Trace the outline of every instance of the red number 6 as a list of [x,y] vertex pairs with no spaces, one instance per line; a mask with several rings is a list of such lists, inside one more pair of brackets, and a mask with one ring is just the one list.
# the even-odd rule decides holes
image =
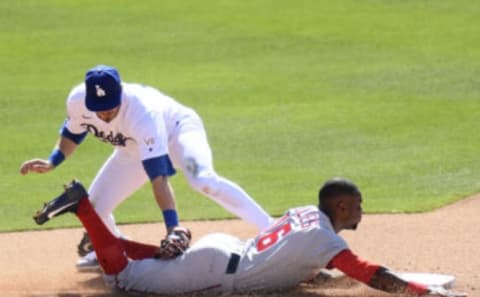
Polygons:
[[280,239],[291,231],[291,226],[289,222],[288,222],[276,230],[275,230],[262,236],[258,239],[256,247],[259,253],[267,249],[273,245]]

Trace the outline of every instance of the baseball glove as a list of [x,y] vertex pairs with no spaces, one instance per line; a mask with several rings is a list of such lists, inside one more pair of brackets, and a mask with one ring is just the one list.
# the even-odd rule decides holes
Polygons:
[[177,226],[173,228],[173,230],[169,233],[167,235],[161,242],[159,250],[155,257],[159,259],[172,259],[184,253],[188,249],[191,239],[191,233],[189,229],[182,227]]

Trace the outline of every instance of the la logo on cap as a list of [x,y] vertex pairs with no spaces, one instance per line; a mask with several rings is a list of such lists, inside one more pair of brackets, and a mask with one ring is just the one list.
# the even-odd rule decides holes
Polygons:
[[97,98],[98,97],[102,97],[106,96],[106,93],[104,89],[102,89],[100,85],[95,85],[96,91]]

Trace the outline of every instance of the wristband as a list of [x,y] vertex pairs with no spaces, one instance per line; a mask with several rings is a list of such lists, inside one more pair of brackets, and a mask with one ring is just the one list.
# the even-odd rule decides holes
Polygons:
[[425,285],[413,282],[408,282],[408,285],[406,291],[410,294],[423,295],[427,293],[428,293],[428,289]]
[[176,210],[172,209],[168,209],[162,211],[164,219],[167,229],[174,228],[172,227],[178,226],[178,218]]
[[65,156],[62,151],[58,149],[54,149],[50,155],[49,158],[50,163],[55,167],[56,167],[60,164],[65,160]]

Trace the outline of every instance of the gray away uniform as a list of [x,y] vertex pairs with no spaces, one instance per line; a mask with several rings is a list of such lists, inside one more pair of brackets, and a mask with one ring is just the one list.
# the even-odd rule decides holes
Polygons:
[[314,205],[290,209],[283,217],[277,220],[267,229],[252,239],[244,241],[229,235],[217,233],[204,236],[181,256],[172,260],[165,261],[153,259],[130,261],[127,267],[119,274],[106,276],[107,282],[121,289],[162,294],[174,294],[204,291],[211,293],[230,292],[245,292],[259,290],[274,290],[290,288],[316,275],[320,269],[325,268],[332,258],[343,250],[348,248],[346,242],[336,234],[327,216]]

